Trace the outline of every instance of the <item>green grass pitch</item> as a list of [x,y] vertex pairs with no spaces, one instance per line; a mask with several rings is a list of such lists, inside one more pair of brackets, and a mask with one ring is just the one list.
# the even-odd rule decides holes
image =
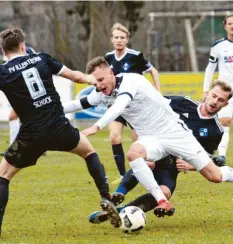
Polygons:
[[[99,209],[99,196],[92,179],[89,175],[84,161],[77,156],[68,153],[48,152],[47,156],[39,158],[36,166],[22,170],[14,177],[10,185],[10,196],[4,220],[2,238],[0,242],[6,244],[71,244],[75,243],[102,244],[126,244],[130,243],[189,244],[193,243],[198,244],[228,244],[233,243],[233,183],[216,184],[208,182],[196,172],[181,173],[178,178],[177,188],[171,200],[176,208],[176,215],[162,219],[156,218],[152,212],[147,213],[147,225],[139,234],[125,234],[119,229],[115,229],[107,222],[100,225],[93,225],[88,222],[88,217],[91,212]],[[112,155],[110,144],[108,140],[108,131],[106,129],[89,138],[99,154],[101,159],[105,166],[108,177],[110,183],[116,179],[118,175]],[[0,130],[0,150],[3,151],[8,145],[8,130]],[[142,187],[138,186],[126,196],[126,202],[146,192]],[[233,167],[233,159],[232,144],[233,134],[231,134],[231,141],[228,152],[228,165]],[[126,152],[130,144],[130,131],[126,129],[124,133],[124,147]],[[115,189],[116,185],[110,184],[111,192]]]

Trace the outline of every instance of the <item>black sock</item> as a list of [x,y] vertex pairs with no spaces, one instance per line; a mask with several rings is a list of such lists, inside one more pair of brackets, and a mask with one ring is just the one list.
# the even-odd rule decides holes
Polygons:
[[127,171],[120,183],[116,191],[117,192],[121,192],[125,195],[131,190],[138,184],[138,180],[137,179],[134,175],[132,169],[128,170],[130,171]]
[[101,196],[101,197],[105,197],[109,198],[110,194],[109,193],[109,186],[107,180],[107,178],[103,164],[101,163],[97,154],[98,153],[93,153],[91,154],[85,158],[86,163],[87,163],[88,170],[90,174],[93,178]]
[[136,206],[140,208],[145,212],[147,212],[153,209],[157,206],[157,203],[154,197],[149,193],[145,194],[137,198],[126,205],[125,204],[125,208],[127,206]]
[[9,192],[9,180],[4,178],[0,177],[0,230],[1,228],[2,223],[5,210],[8,200]]
[[125,160],[124,153],[123,149],[122,144],[115,144],[117,145],[112,145],[112,149],[114,157],[114,159],[116,163],[118,170],[121,176],[122,176],[126,173],[125,164]]

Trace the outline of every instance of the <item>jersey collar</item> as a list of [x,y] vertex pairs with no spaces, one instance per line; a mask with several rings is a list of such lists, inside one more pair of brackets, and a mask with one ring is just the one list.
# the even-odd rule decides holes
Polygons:
[[7,61],[10,61],[16,58],[20,57],[24,57],[26,55],[17,55],[13,56],[10,60]]
[[114,51],[114,55],[116,60],[119,61],[123,59],[126,55],[128,51],[128,48],[126,47],[125,51],[121,57],[117,58],[116,53],[116,51]]
[[199,104],[197,108],[197,110],[198,114],[201,119],[207,119],[205,120],[210,119],[216,118],[215,117],[216,115],[209,116],[207,117],[208,116],[203,116],[201,113],[200,107],[201,109],[202,104]]
[[233,41],[228,39],[226,36],[225,39],[232,43],[233,43]]

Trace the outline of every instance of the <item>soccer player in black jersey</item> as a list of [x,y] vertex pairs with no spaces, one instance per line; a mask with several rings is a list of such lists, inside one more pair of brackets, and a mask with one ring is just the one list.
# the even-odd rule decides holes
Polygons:
[[47,150],[66,151],[76,154],[85,159],[90,175],[92,176],[102,198],[101,205],[105,210],[106,203],[114,208],[113,199],[109,192],[109,188],[104,168],[99,159],[94,149],[86,137],[71,125],[65,116],[59,95],[55,89],[52,79],[53,74],[60,75],[73,81],[79,83],[85,83],[94,84],[96,80],[92,76],[86,75],[79,71],[72,71],[45,53],[38,53],[26,55],[25,40],[23,31],[18,28],[11,28],[0,33],[0,44],[3,53],[9,61],[0,66],[0,88],[5,94],[20,120],[22,124],[19,132],[15,140],[7,150],[0,164],[0,231],[1,228],[5,209],[8,201],[9,189],[9,183],[13,176],[21,169],[30,166],[35,165],[38,158]]
[[[160,91],[160,84],[159,79],[158,72],[152,65],[152,64],[146,61],[142,53],[133,49],[126,48],[129,40],[130,33],[126,27],[119,23],[115,23],[111,29],[111,41],[113,45],[114,50],[105,54],[105,59],[109,64],[115,75],[122,73],[137,73],[142,74],[147,72],[151,73],[155,88]],[[122,145],[122,133],[123,127],[127,125],[126,121],[120,116],[116,120],[109,124],[110,138],[113,153],[116,164],[121,177],[122,178],[125,173],[125,160],[124,153]],[[135,141],[137,137],[133,129],[132,132],[132,139]]]
[[[210,103],[210,96],[217,96],[210,91],[204,103],[197,102],[187,97],[166,97],[170,105],[175,112],[179,114],[180,118],[185,122],[188,128],[192,130],[193,134],[210,156],[213,157],[221,140],[223,133],[223,129],[217,116],[217,112],[221,110],[223,104],[220,106],[215,105],[215,109],[214,113],[209,113],[208,107]],[[153,173],[155,178],[166,197],[170,199],[176,187],[178,172],[191,171],[196,169],[190,164],[182,159],[176,158],[171,155],[156,162],[153,166]],[[144,212],[148,212],[156,207],[156,203],[152,195],[148,193],[141,196],[129,203],[118,209],[118,211],[127,206],[139,206]],[[125,195],[137,185],[138,181],[134,176],[132,170],[129,170],[125,175],[116,190],[116,192],[121,193]],[[106,212],[98,211],[92,213],[89,218],[90,223],[98,224],[107,220],[107,216]],[[211,90],[215,87],[228,87],[229,91],[232,89],[222,81],[216,81],[212,86]],[[217,166],[226,166],[218,161],[218,157],[214,157],[213,160]]]
[[[17,115],[13,109],[12,108],[9,114],[9,130],[10,128],[9,144],[11,144],[15,139],[19,131],[20,126],[20,122]],[[36,53],[34,49],[33,48],[26,45],[26,54],[28,55],[34,53]],[[3,61],[5,62],[9,61],[8,60],[6,56],[3,56]],[[1,152],[0,155],[3,156],[4,156],[4,152]]]

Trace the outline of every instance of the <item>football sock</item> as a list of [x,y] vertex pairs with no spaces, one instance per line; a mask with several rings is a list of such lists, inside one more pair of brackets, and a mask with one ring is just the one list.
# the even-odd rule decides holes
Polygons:
[[13,120],[9,121],[10,133],[10,146],[12,143],[15,139],[18,134],[20,127],[20,123],[19,119],[15,119],[17,120]]
[[134,175],[132,169],[128,170],[130,171],[127,171],[120,183],[116,191],[117,192],[119,192],[125,195],[131,190],[138,184],[138,180],[137,179]]
[[9,192],[9,180],[4,178],[0,177],[0,230],[1,228],[2,223],[5,210],[8,200]]
[[224,132],[222,138],[222,139],[218,147],[218,152],[219,156],[223,156],[226,157],[226,155],[228,147],[230,136],[229,137],[230,129],[229,127],[225,127],[224,125],[223,129],[224,127]]
[[145,212],[147,212],[153,209],[157,206],[157,203],[154,198],[150,193],[146,193],[148,194],[145,194],[137,198],[129,203],[125,205],[125,207],[130,206],[136,206],[140,208]]
[[114,157],[115,162],[117,166],[119,172],[121,176],[124,176],[125,172],[126,174],[125,163],[125,158],[123,149],[122,144],[115,144],[117,145],[112,145],[112,150]]
[[132,168],[134,175],[138,180],[153,196],[157,201],[158,202],[161,200],[167,200],[165,196],[158,185],[151,170],[143,158],[139,158],[135,160],[130,162],[129,163],[131,168]]
[[233,180],[233,168],[226,166],[221,166],[223,167],[219,167],[220,172],[221,170],[222,176],[222,182],[227,182],[225,181],[232,182]]
[[101,196],[102,197],[108,197],[109,199],[109,187],[108,183],[107,178],[103,164],[101,163],[97,153],[93,153],[91,154],[85,158],[85,160],[87,164],[88,170],[93,179],[94,179],[96,186],[98,189]]

